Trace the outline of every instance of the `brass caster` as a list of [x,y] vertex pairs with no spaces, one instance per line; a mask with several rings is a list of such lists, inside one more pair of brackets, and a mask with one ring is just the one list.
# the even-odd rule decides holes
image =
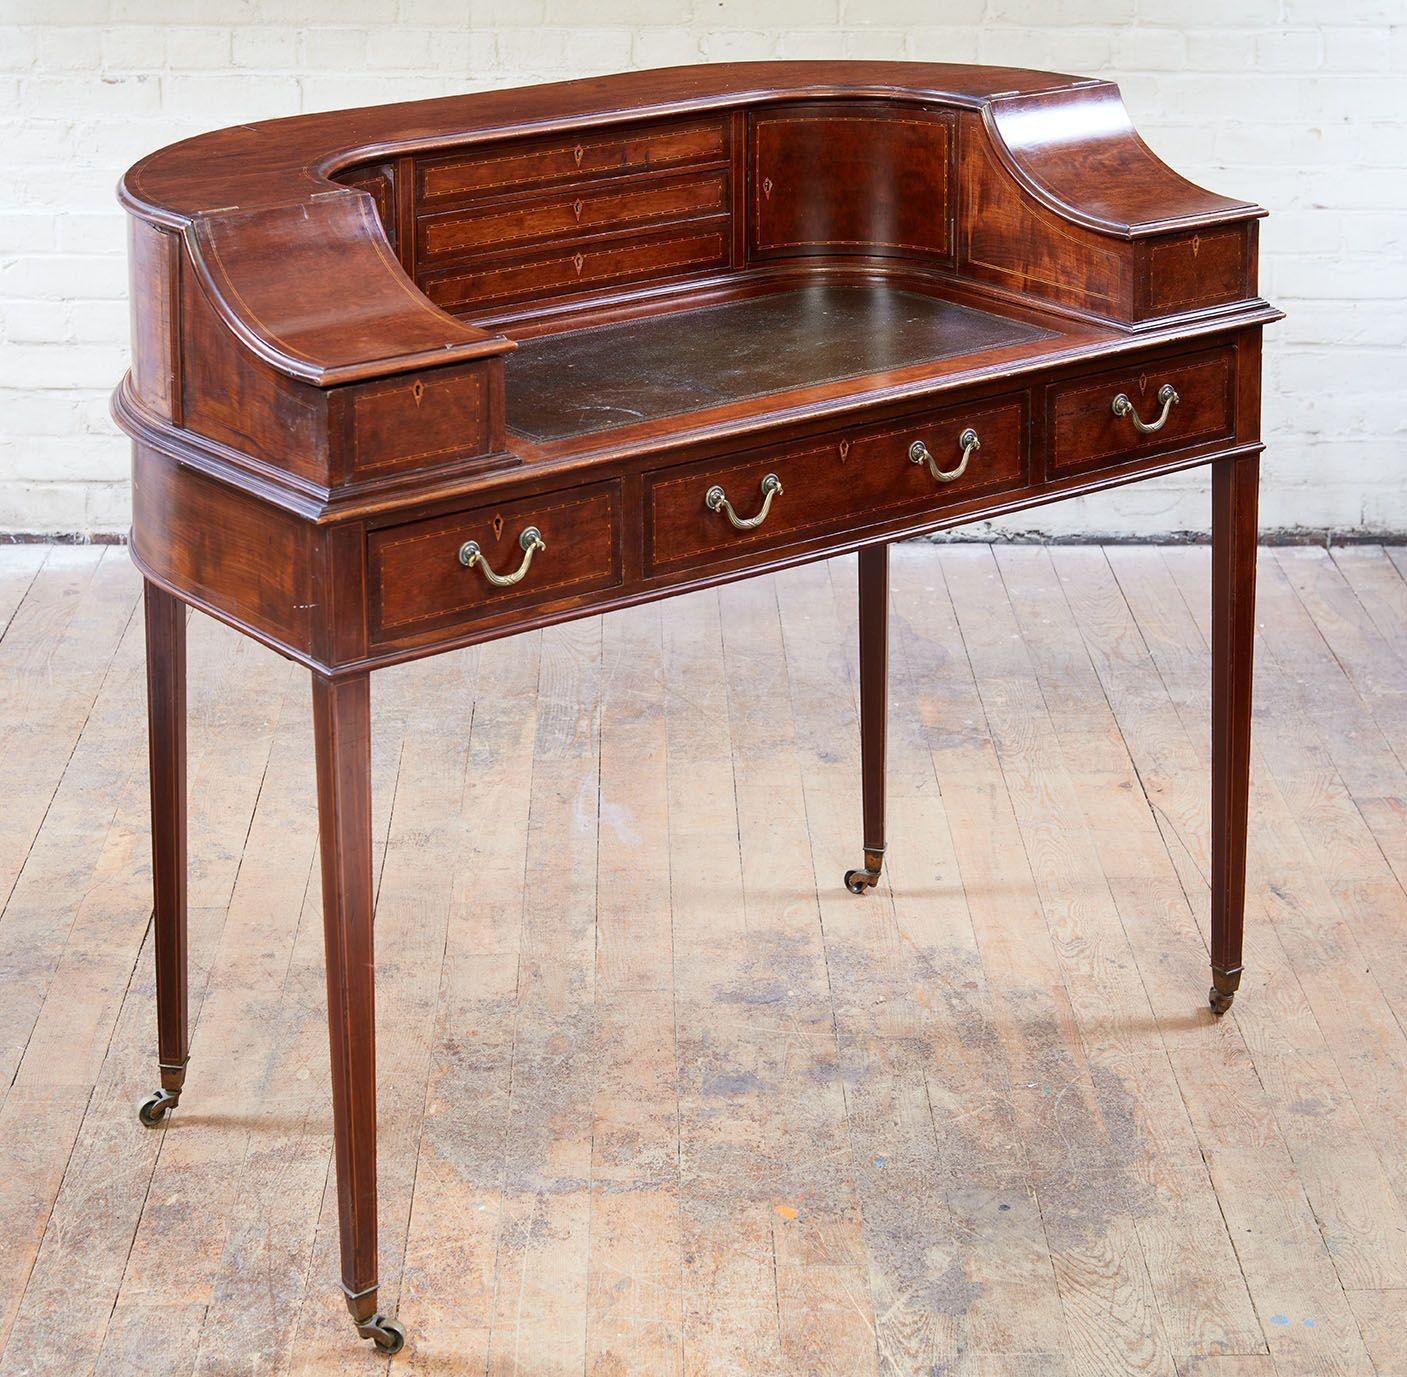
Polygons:
[[875,886],[880,878],[884,854],[884,848],[866,848],[864,852],[864,864],[862,868],[847,870],[844,879],[845,887],[853,894],[863,894],[865,890]]
[[1209,992],[1209,1005],[1214,1015],[1219,1017],[1229,1010],[1234,1000],[1234,992],[1225,992],[1212,987]]
[[168,1110],[178,1106],[180,1095],[179,1091],[161,1090],[154,1092],[143,1101],[138,1110],[139,1120],[145,1127],[154,1128],[161,1124],[165,1118]]
[[405,1344],[406,1334],[404,1327],[396,1320],[385,1317],[378,1312],[365,1321],[357,1322],[356,1326],[359,1337],[371,1339],[378,1349],[393,1355],[401,1351]]
[[880,874],[879,870],[859,869],[851,869],[846,872],[844,879],[845,886],[851,893],[859,895],[864,893],[867,889],[877,884]]

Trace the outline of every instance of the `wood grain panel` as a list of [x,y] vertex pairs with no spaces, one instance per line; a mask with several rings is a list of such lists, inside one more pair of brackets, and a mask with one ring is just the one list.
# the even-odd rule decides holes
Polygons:
[[214,481],[139,443],[134,445],[132,549],[140,565],[161,582],[272,639],[306,652],[310,649],[318,610],[314,592],[312,549],[318,538],[315,528],[233,488]]
[[810,105],[785,108],[752,116],[750,132],[750,246],[755,258],[821,250],[864,253],[913,253],[943,259],[951,253],[953,116],[915,106],[894,107],[876,102],[870,105]]
[[332,477],[328,427],[328,394],[289,378],[252,355],[216,314],[203,287],[187,272],[181,282],[183,411],[186,427],[260,460],[316,482],[330,483]]
[[389,163],[354,169],[338,177],[344,184],[368,193],[375,203],[377,217],[393,251],[398,251],[396,203],[397,192],[394,165]]
[[998,161],[990,146],[988,133],[976,116],[965,116],[960,127],[961,189],[960,193],[958,267],[974,278],[1111,319],[1132,319],[1133,246],[1068,223],[1027,195]]

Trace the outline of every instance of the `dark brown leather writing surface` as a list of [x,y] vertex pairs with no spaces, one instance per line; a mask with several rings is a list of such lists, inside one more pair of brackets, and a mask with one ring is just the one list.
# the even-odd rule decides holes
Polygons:
[[508,429],[534,440],[558,439],[830,382],[879,374],[898,368],[1048,337],[1052,332],[989,312],[881,284],[842,286],[818,284],[527,341],[508,359],[506,373]]

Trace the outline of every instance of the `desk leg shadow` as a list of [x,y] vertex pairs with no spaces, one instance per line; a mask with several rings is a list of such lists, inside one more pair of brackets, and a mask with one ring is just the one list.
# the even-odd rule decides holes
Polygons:
[[1256,572],[1259,455],[1216,461],[1212,466],[1212,784],[1211,815],[1211,962],[1213,983],[1209,993],[1209,1005],[1218,1016],[1230,1009],[1241,978],[1244,913]]
[[858,622],[860,681],[861,753],[863,816],[863,867],[845,872],[845,887],[857,896],[877,884],[881,873],[885,848],[885,787],[888,654],[888,545],[864,547],[859,553],[859,611]]

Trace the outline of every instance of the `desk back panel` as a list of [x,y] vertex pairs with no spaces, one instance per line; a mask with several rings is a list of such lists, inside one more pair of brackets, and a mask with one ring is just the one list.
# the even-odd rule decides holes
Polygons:
[[[1072,214],[1020,167],[999,123],[981,112],[914,97],[764,101],[701,117],[649,119],[598,130],[492,140],[459,150],[418,153],[348,168],[337,179],[366,192],[402,265],[431,301],[457,316],[491,327],[572,316],[606,302],[647,301],[660,287],[804,265],[802,261],[903,262],[906,267],[1109,322],[1135,325],[1233,305],[1255,295],[1256,222],[1184,227],[1178,217],[1137,227],[1113,223],[1111,205],[1085,217]],[[1063,178],[1062,113],[1026,103],[1018,114],[1022,157],[1054,159]],[[1118,180],[1118,158],[1134,157],[1139,175],[1172,193],[1186,184],[1150,158],[1141,142],[1116,138],[1091,152],[1092,174]],[[1099,95],[1090,104],[1112,122],[1116,102]],[[1049,154],[1032,131],[1044,123],[1053,131]]]

